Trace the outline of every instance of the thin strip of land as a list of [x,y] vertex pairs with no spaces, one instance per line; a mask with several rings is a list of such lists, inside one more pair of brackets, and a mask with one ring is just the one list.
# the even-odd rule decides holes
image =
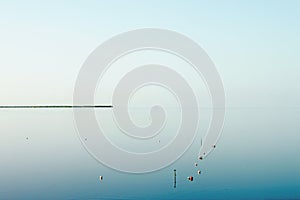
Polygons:
[[61,108],[59,109],[68,108],[113,108],[113,106],[111,105],[25,105],[16,105],[12,106],[0,106],[0,109],[31,109],[35,108],[39,109],[46,108]]

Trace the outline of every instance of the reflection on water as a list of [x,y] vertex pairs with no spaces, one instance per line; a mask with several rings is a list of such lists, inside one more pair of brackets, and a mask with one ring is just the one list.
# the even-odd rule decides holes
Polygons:
[[[203,160],[198,160],[197,156],[201,142],[201,135],[182,158],[170,166],[158,172],[140,175],[135,175],[117,172],[102,165],[92,158],[84,149],[77,135],[74,124],[72,110],[65,110],[56,109],[52,110],[0,110],[0,156],[1,160],[0,171],[0,199],[51,199],[55,198],[64,199],[195,199],[203,198],[216,199],[231,199],[300,198],[300,160],[298,159],[300,139],[299,130],[300,109],[228,109],[226,113],[226,122],[222,136],[214,152]],[[174,169],[176,169],[176,188],[174,188]],[[189,181],[187,177],[193,177],[193,181]],[[163,146],[163,142],[154,144]]]

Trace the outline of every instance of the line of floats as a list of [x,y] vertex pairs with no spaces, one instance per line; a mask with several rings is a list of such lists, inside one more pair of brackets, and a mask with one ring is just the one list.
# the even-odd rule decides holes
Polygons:
[[[175,168],[173,172],[174,172],[173,176],[174,180],[174,188],[176,188],[177,184],[177,173],[176,169]],[[194,177],[192,176],[188,176],[187,179],[188,181],[192,182],[194,179]],[[202,173],[201,170],[197,170],[197,174],[200,175]],[[99,176],[99,180],[102,181],[103,181],[103,176]],[[201,160],[203,160],[203,157],[201,156],[198,158]],[[197,167],[198,167],[198,163],[195,163],[194,166]],[[213,148],[216,148],[216,145],[213,145]]]

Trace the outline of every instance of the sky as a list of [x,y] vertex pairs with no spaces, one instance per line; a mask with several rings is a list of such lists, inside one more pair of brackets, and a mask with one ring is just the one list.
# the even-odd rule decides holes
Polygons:
[[1,105],[46,104],[71,104],[72,100],[74,84],[81,66],[90,53],[99,45],[106,40],[117,34],[135,29],[148,27],[161,28],[173,30],[188,36],[202,46],[214,62],[223,80],[227,98],[227,106],[238,107],[269,106],[274,107],[299,106],[300,91],[297,83],[300,62],[298,56],[300,46],[299,1],[238,1],[186,1],[182,2],[140,1],[50,1],[46,2],[32,1],[21,2],[17,1],[1,1],[0,12],[0,52],[1,56],[0,63],[1,72],[0,77]]

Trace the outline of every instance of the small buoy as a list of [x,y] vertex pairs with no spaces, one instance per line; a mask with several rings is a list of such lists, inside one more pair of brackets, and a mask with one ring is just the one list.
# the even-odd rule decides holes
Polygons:
[[99,176],[99,180],[102,181],[103,180],[103,176]]
[[213,145],[213,148],[216,148],[216,145]]
[[27,140],[30,138],[26,137],[26,141]]
[[199,176],[201,174],[201,170],[199,170],[197,172]]
[[195,167],[199,166],[197,165],[199,164],[195,163]]
[[201,160],[203,160],[203,157],[201,156],[198,158]]
[[193,181],[193,176],[190,176],[186,178],[190,181]]
[[87,138],[85,138],[85,141],[87,141]]

